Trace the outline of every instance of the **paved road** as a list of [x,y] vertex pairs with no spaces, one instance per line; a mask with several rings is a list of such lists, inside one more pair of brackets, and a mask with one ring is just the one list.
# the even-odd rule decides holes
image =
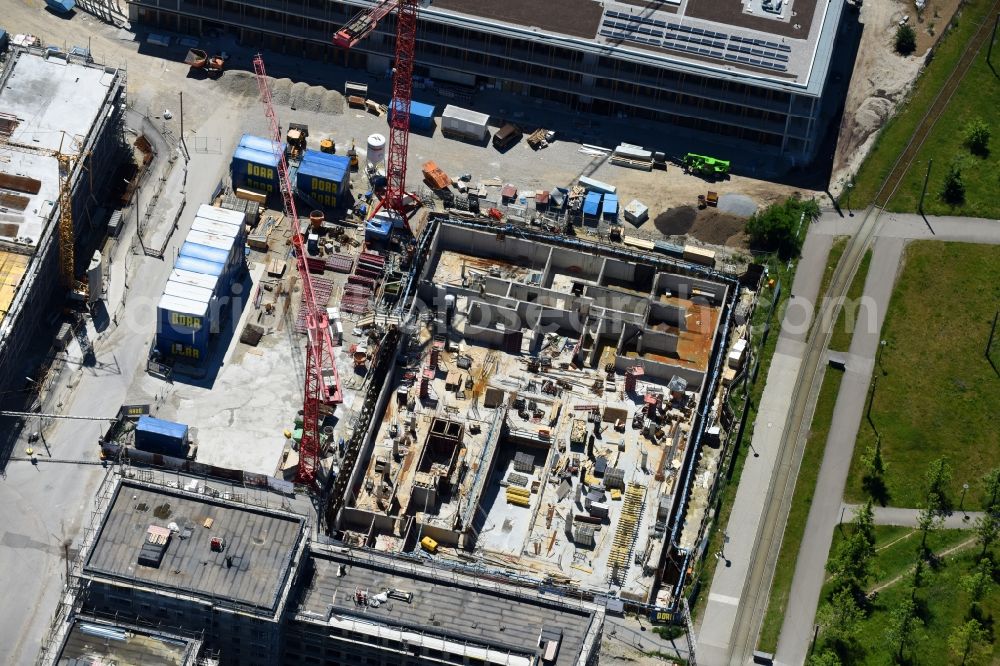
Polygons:
[[747,580],[753,547],[765,507],[768,490],[776,463],[788,410],[801,364],[805,339],[832,239],[830,235],[809,233],[804,245],[802,255],[791,292],[794,296],[785,312],[780,331],[772,330],[772,335],[779,333],[778,343],[766,380],[766,387],[760,403],[752,437],[752,445],[758,456],[747,456],[727,530],[730,540],[724,549],[731,566],[722,561],[717,566],[698,634],[697,657],[700,663],[711,664],[727,663],[738,606]]
[[[831,427],[793,578],[792,586],[776,653],[776,663],[792,665],[804,663],[825,573],[824,566],[832,540],[834,527],[841,521],[843,493],[859,427],[868,427],[863,417],[880,340],[880,333],[907,241],[914,239],[932,239],[987,243],[1000,243],[1000,221],[955,218],[929,218],[926,222],[921,215],[886,214],[884,223],[877,232],[872,259],[865,285],[863,303],[854,329],[845,372],[835,405]],[[915,520],[915,511],[879,509],[879,515],[896,520]],[[838,222],[829,215],[816,225],[816,233],[837,233]],[[952,514],[945,522],[963,528],[962,517]]]
[[[86,421],[54,421],[44,430],[49,448],[34,446],[41,462],[38,466],[12,460],[0,485],[0,505],[7,507],[0,545],[0,570],[5,572],[4,602],[0,607],[0,664],[31,664],[48,629],[64,580],[65,563],[63,543],[71,544],[71,557],[79,546],[82,528],[89,523],[93,496],[106,470],[98,465],[44,464],[44,458],[95,460],[103,423]],[[153,309],[172,265],[168,258],[184,234],[175,234],[166,261],[134,254],[127,239],[121,243],[111,265],[107,294],[108,310],[117,314],[117,322],[99,335],[90,328],[98,363],[93,367],[76,366],[68,380],[69,396],[63,404],[57,396],[46,407],[46,411],[76,415],[107,415],[128,399],[130,385],[143,371],[144,361],[155,326]],[[221,155],[194,155],[190,166],[196,176],[188,180],[188,197],[195,201],[206,201],[225,166]],[[183,229],[189,228],[196,207],[189,207],[183,220]],[[172,181],[166,186],[176,193],[181,185]],[[26,443],[20,443],[14,454],[23,453]],[[176,168],[170,177],[177,178],[181,170]]]
[[[1000,221],[980,218],[967,218],[947,216],[940,217],[886,212],[881,215],[881,226],[878,233],[878,237],[894,237],[909,240],[935,240],[990,244],[1000,244]],[[819,221],[812,226],[810,233],[822,235],[853,235],[857,230],[864,212],[859,212],[854,218],[842,218],[832,213],[825,214]]]
[[[875,506],[873,510],[873,518],[876,525],[904,526],[915,528],[919,526],[919,510],[893,507],[881,507]],[[974,529],[976,520],[985,516],[984,512],[967,512],[955,511],[943,517],[940,527],[947,529]],[[842,522],[850,522],[860,505],[844,503],[841,508]]]

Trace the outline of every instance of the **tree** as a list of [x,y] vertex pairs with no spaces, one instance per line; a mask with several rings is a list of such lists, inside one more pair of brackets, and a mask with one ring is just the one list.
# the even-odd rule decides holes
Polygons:
[[887,495],[884,477],[887,467],[882,454],[880,444],[877,440],[874,444],[869,444],[861,458],[863,467],[862,485],[871,497],[884,505]]
[[952,477],[952,470],[949,462],[946,457],[942,457],[931,462],[925,474],[928,499],[932,494],[937,496],[938,501],[938,505],[932,508],[942,511],[948,508],[947,492],[949,483]]
[[987,512],[985,515],[977,519],[974,526],[976,537],[982,548],[981,552],[981,556],[985,556],[992,546],[1000,536],[1000,515],[994,512]]
[[959,625],[953,630],[948,639],[948,646],[955,655],[961,659],[961,665],[979,663],[986,655],[987,650],[990,646],[989,635],[985,628],[975,619],[970,619],[966,623]]
[[993,583],[993,563],[989,557],[983,557],[979,561],[975,568],[968,574],[964,575],[961,580],[961,584],[964,590],[970,595],[971,605],[970,612],[977,608],[979,602],[986,594]]
[[773,204],[753,215],[747,222],[746,230],[753,246],[766,251],[776,251],[782,258],[786,259],[798,256],[802,242],[802,228],[819,216],[818,205],[810,201],[804,201],[796,197],[790,197],[780,204]]
[[939,510],[940,502],[935,493],[929,493],[927,504],[918,511],[918,527],[922,533],[921,543],[919,549],[922,557],[926,557],[927,553],[927,538],[930,532],[934,531],[938,526],[941,518]]
[[907,595],[891,612],[885,632],[886,643],[893,649],[897,659],[902,660],[905,651],[919,641],[922,636],[923,621],[916,614],[916,605],[911,595]]
[[964,180],[962,176],[961,167],[957,162],[952,162],[946,175],[945,180],[940,193],[941,198],[946,202],[952,205],[958,205],[964,202],[965,194],[965,187]]
[[865,504],[857,509],[853,522],[855,532],[859,534],[869,546],[868,556],[872,558],[875,554],[875,547],[876,539],[874,525],[874,517],[872,500],[868,499]]
[[842,664],[841,660],[833,650],[828,648],[810,656],[806,662],[807,666],[841,666]]
[[996,513],[1000,512],[1000,467],[992,469],[986,474],[982,478],[985,489],[986,500],[985,511],[992,513]]
[[972,153],[982,156],[988,155],[989,151],[989,143],[991,136],[991,127],[982,118],[975,118],[968,123],[965,129],[965,143]]
[[873,562],[874,550],[873,545],[864,534],[854,530],[847,538],[840,543],[835,554],[827,561],[827,569],[832,575],[838,589],[845,589],[858,596],[874,574],[874,566]]
[[894,46],[897,53],[905,56],[913,53],[916,49],[916,34],[912,27],[907,24],[903,24],[897,28],[894,41]]
[[858,606],[857,598],[851,590],[841,589],[833,594],[829,604],[822,606],[817,615],[817,623],[822,627],[824,635],[827,639],[842,645],[849,643],[855,638],[861,623],[864,619],[864,611]]

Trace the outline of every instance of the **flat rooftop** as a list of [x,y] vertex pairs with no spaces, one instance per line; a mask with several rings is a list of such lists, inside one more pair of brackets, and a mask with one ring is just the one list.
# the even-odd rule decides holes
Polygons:
[[844,0],[821,2],[817,0],[668,0],[664,3],[641,0],[557,0],[541,9],[532,0],[513,0],[501,4],[487,0],[437,0],[428,12],[472,17],[503,25],[502,30],[521,29],[529,39],[569,37],[573,42],[587,41],[600,52],[611,49],[636,56],[639,60],[678,65],[706,75],[749,79],[781,86],[807,87],[817,95],[822,89]]
[[[589,631],[597,618],[594,612],[565,603],[562,598],[548,598],[522,589],[519,594],[495,583],[482,584],[469,577],[379,556],[355,558],[336,549],[313,546],[312,553],[315,575],[298,608],[297,618],[361,632],[360,626],[402,628],[426,636],[517,654],[539,655],[539,634],[543,626],[560,628],[562,637],[555,666],[574,665],[586,646]],[[390,590],[399,590],[413,595],[409,602],[395,599],[377,606],[356,604],[355,595],[359,589],[371,597]]]
[[55,663],[59,666],[80,666],[94,664],[127,664],[131,666],[159,665],[170,666],[194,666],[201,641],[142,629],[131,625],[120,625],[83,617],[74,619]]
[[[8,142],[42,150],[62,150],[65,154],[77,155],[99,118],[115,77],[115,71],[66,60],[55,55],[44,57],[33,52],[20,51],[13,57],[10,72],[0,89],[0,114],[16,118]],[[0,144],[0,243],[9,242],[19,246],[36,247],[43,235],[58,197],[59,187],[58,162],[52,156],[22,151]]]
[[[123,480],[118,486],[102,520],[94,545],[85,562],[84,574],[94,577],[107,576],[129,585],[149,584],[168,592],[187,594],[249,606],[272,613],[277,609],[292,571],[292,563],[304,537],[304,518],[298,515],[276,512],[209,496],[199,496],[165,487],[159,487]],[[138,564],[138,559],[150,526],[172,530],[159,567]],[[213,550],[211,542],[215,536],[225,540],[222,552]]]

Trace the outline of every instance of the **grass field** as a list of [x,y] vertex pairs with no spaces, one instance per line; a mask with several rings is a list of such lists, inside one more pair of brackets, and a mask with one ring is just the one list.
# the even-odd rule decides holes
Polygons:
[[866,279],[872,256],[872,250],[868,249],[866,252],[850,285],[844,302],[840,310],[832,332],[829,348],[838,351],[845,352],[849,350],[854,328],[860,309],[860,299],[863,294]]
[[[730,517],[752,434],[752,427],[756,414],[755,406],[759,405],[780,331],[779,314],[784,311],[790,292],[796,264],[790,270],[785,263],[775,259],[768,263],[771,276],[781,281],[782,291],[766,342],[760,351],[760,366],[756,382],[751,389],[751,405],[742,444],[736,454],[736,458],[732,463],[732,475],[725,480],[717,502],[718,507],[708,544],[704,552],[708,554],[701,562],[696,563],[692,580],[698,581],[698,596],[692,608],[692,615],[700,618],[706,605],[717,561],[711,554],[722,549],[725,529]],[[760,331],[769,306],[768,299],[773,298],[773,291],[765,287],[754,316],[754,327],[755,335]]]
[[[955,627],[965,621],[970,605],[968,594],[962,589],[961,580],[974,566],[980,550],[975,543],[963,546],[973,538],[972,531],[951,530],[930,533],[928,544],[941,559],[938,566],[925,569],[922,585],[916,592],[918,611],[925,624],[915,648],[908,651],[907,656],[919,655],[913,663],[929,666],[958,664],[960,660],[951,654],[947,646],[947,639]],[[878,580],[868,588],[880,587],[878,596],[859,630],[855,654],[849,663],[876,666],[895,664],[893,647],[887,643],[885,633],[891,611],[909,593],[920,535],[915,531],[904,528],[877,526],[876,535]],[[981,604],[984,616],[992,619],[1000,610],[1000,586],[994,585]],[[850,527],[835,531],[831,553],[835,550]],[[1000,657],[1000,649],[994,639],[992,664]],[[825,605],[830,589],[829,583],[825,588],[820,606]],[[817,645],[817,652],[823,650],[825,639],[821,632]],[[989,657],[984,663],[992,663]]]
[[[873,373],[878,382],[871,410],[872,419],[882,436],[882,450],[888,467],[885,477],[888,505],[916,508],[924,497],[924,473],[932,459],[947,455],[954,470],[949,490],[952,504],[958,506],[962,483],[970,484],[964,508],[980,508],[983,498],[980,479],[987,470],[1000,464],[1000,432],[995,425],[1000,409],[1000,378],[983,355],[1000,294],[1000,246],[923,241],[908,245],[904,268],[892,297],[882,334],[888,345]],[[862,422],[845,493],[847,501],[860,502],[865,498],[861,485],[861,455],[874,440],[874,432],[867,422]],[[994,353],[995,362],[1000,366],[1000,353]],[[1000,352],[1000,341],[993,346]]]
[[[920,196],[928,160],[934,159],[923,206],[924,213],[935,215],[956,215],[992,218],[1000,218],[1000,200],[996,195],[1000,185],[1000,124],[996,110],[1000,105],[1000,79],[985,61],[985,49],[978,56],[933,131],[926,140],[888,208],[893,211],[908,212],[918,210]],[[991,151],[984,155],[973,155],[965,145],[965,126],[969,119],[979,117],[992,125]],[[963,204],[954,207],[941,199],[940,194],[950,161],[959,159],[967,194]],[[1000,49],[994,48],[994,68],[1000,70]]]
[[[910,168],[889,208],[896,211],[916,211],[928,159],[935,159],[924,205],[925,212],[1000,218],[1000,200],[994,195],[1000,185],[997,176],[1000,157],[1000,124],[996,120],[996,110],[1000,104],[1000,80],[985,62],[985,45]],[[870,203],[938,92],[951,75],[965,47],[992,3],[988,0],[971,0],[956,14],[955,25],[935,48],[933,59],[919,78],[907,103],[889,122],[857,174],[851,198],[852,207],[860,208]],[[937,196],[950,159],[958,153],[968,156],[968,165],[963,171],[967,189],[966,204],[955,209],[943,203]],[[986,158],[972,157],[963,146],[963,128],[969,119],[977,116],[992,122],[993,136],[991,143],[993,149]],[[994,48],[994,67],[1000,72],[1000,49]]]
[[787,603],[797,559],[829,433],[834,407],[844,372],[829,368],[825,373],[796,483],[795,489],[771,588],[769,602],[758,643],[758,649],[771,653],[775,651]]

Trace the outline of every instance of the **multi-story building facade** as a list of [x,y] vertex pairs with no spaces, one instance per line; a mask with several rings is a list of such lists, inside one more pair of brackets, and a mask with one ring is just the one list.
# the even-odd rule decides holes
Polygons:
[[[435,80],[477,88],[493,88],[569,105],[574,109],[609,115],[645,118],[662,121],[782,156],[787,164],[807,162],[815,153],[822,130],[822,103],[845,0],[807,0],[721,3],[716,0],[671,1],[653,4],[631,1],[561,0],[541,6],[528,0],[499,3],[484,0],[439,0],[421,11],[415,73]],[[328,60],[383,73],[391,66],[395,28],[390,18],[346,56],[331,45],[331,37],[363,4],[325,0],[284,0],[275,4],[252,0],[130,0],[130,19],[184,33],[232,32],[243,42],[296,54],[321,62]]]

